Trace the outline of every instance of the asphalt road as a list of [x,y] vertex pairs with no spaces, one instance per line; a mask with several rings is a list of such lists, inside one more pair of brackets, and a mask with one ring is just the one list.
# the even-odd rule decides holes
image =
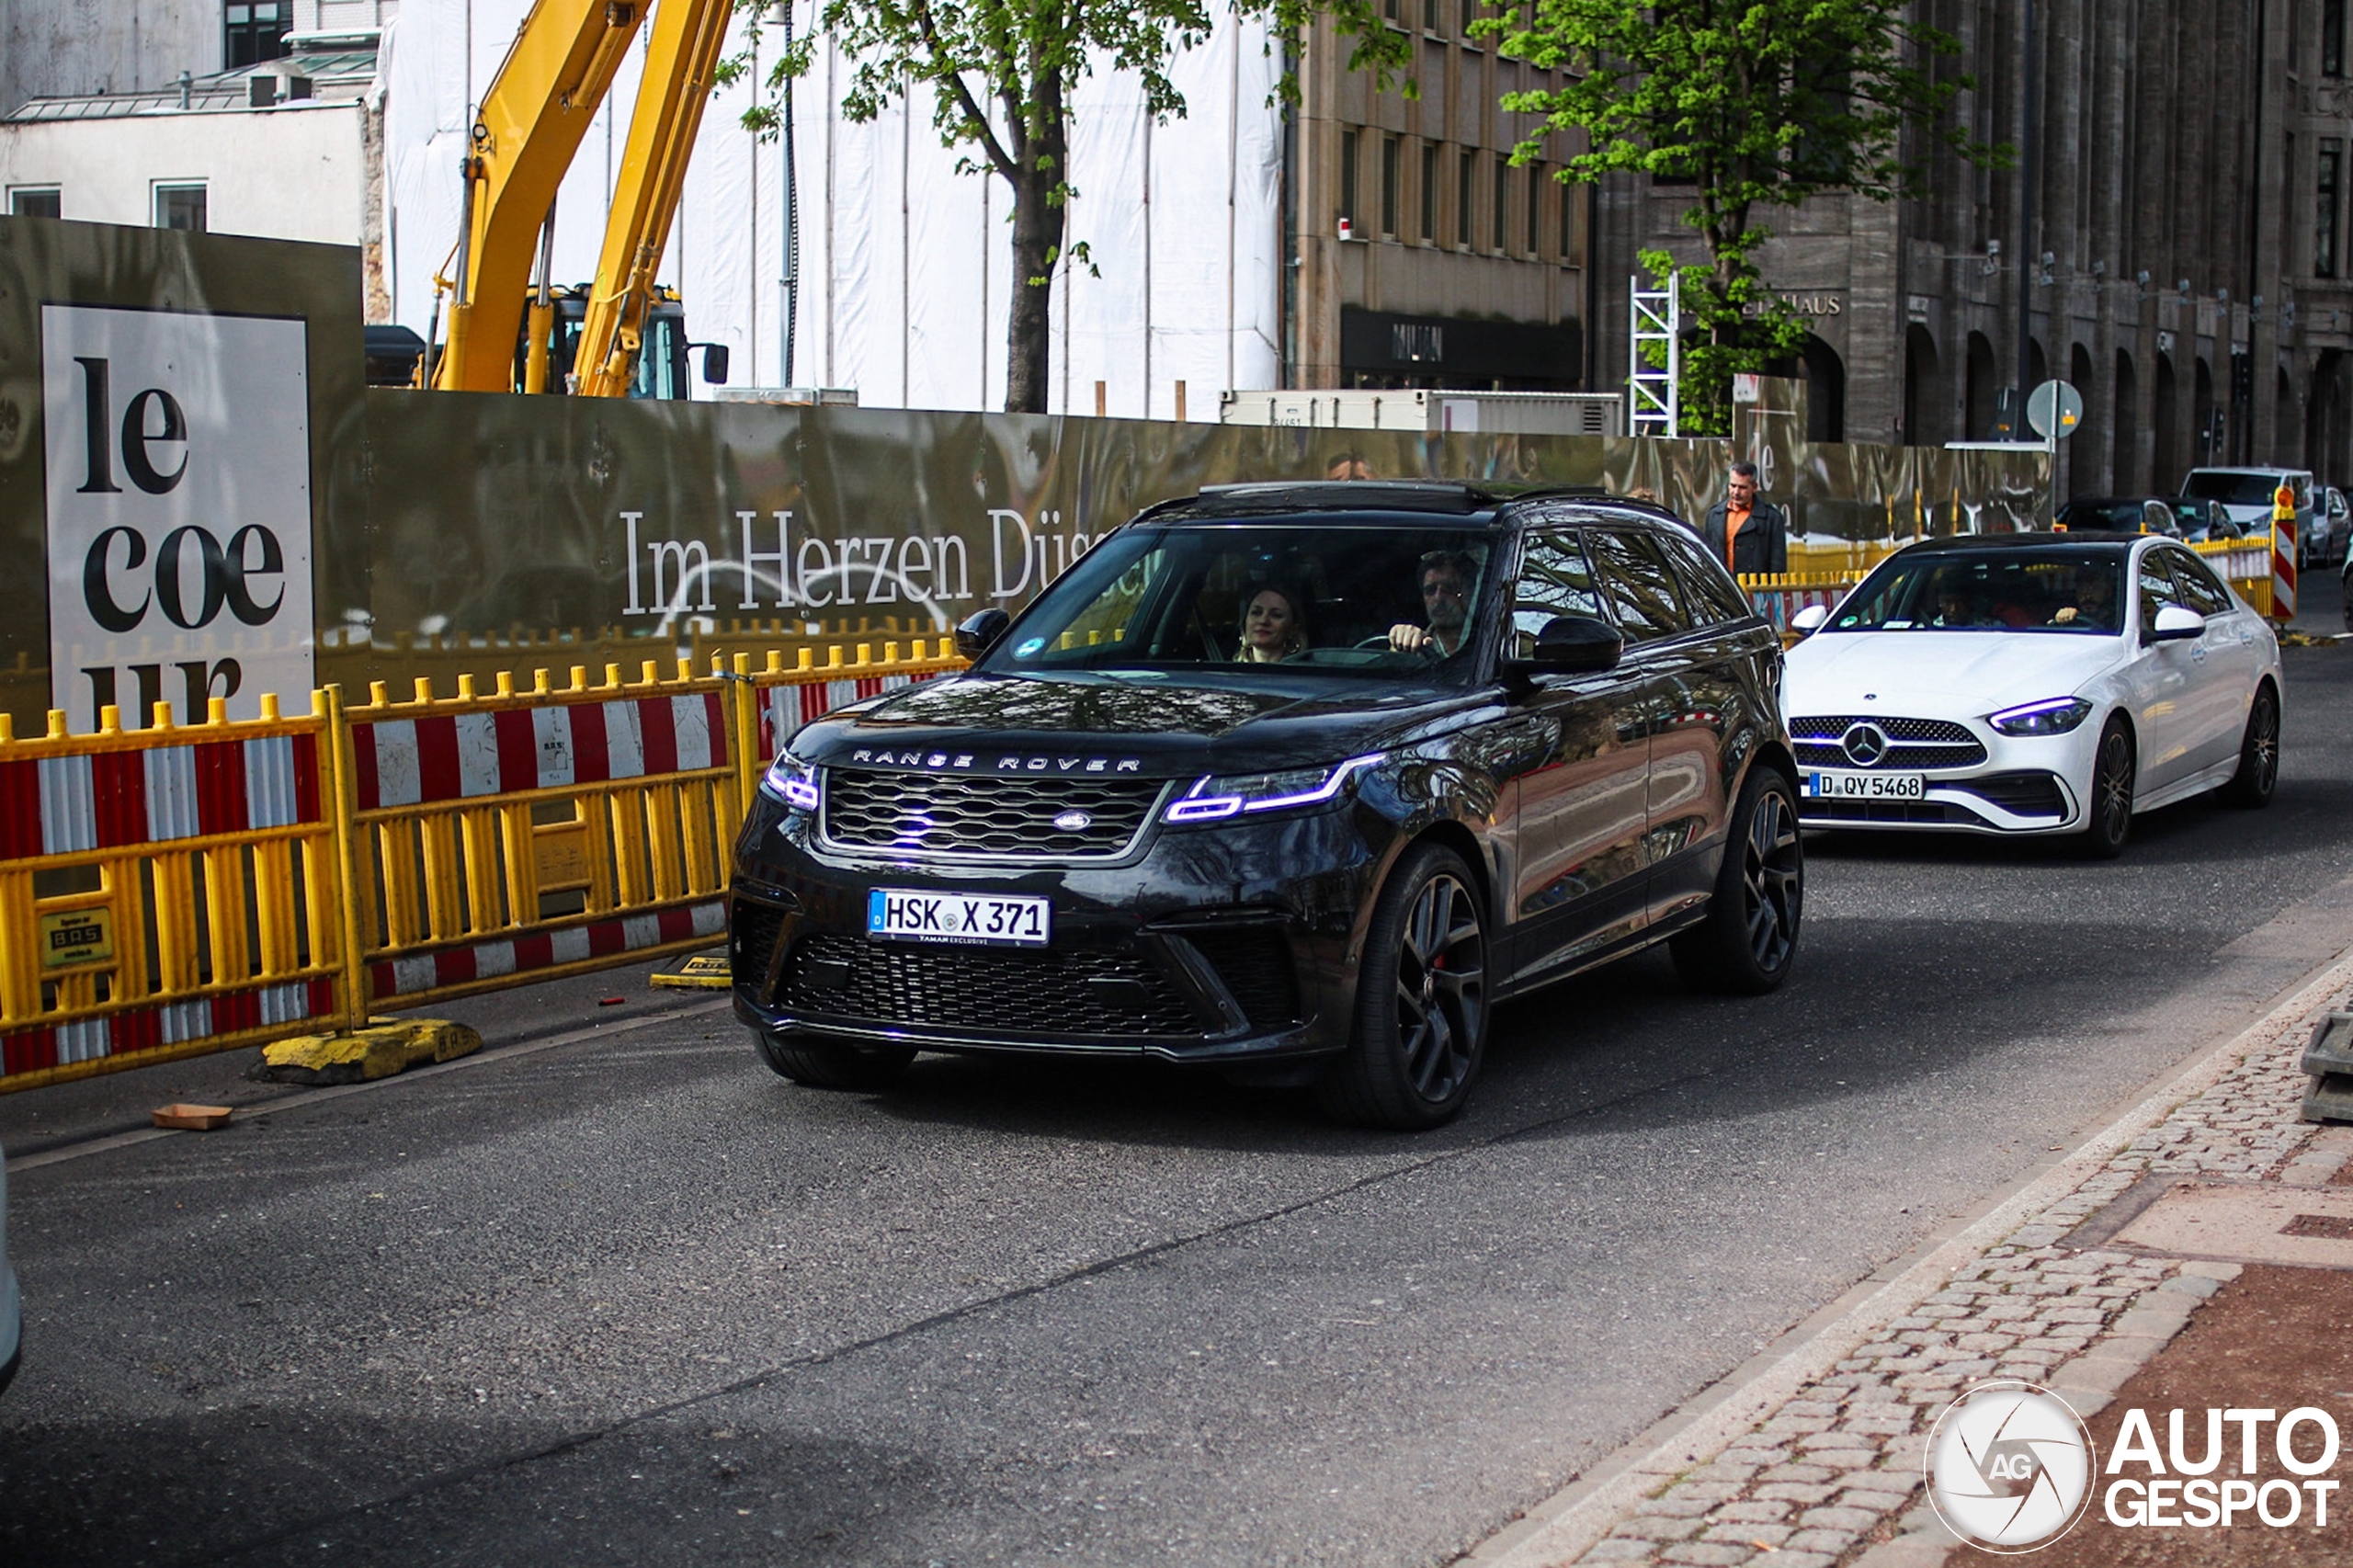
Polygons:
[[[2260,814],[2195,802],[2140,820],[2123,862],[2090,867],[2040,846],[1856,836],[1813,840],[1802,971],[1780,994],[1751,1003],[1693,998],[1654,957],[1570,982],[1504,1014],[1483,1085],[1459,1124],[1418,1139],[1331,1129],[1302,1099],[1139,1068],[1039,1068],[926,1058],[889,1096],[817,1094],[772,1077],[718,1005],[645,991],[641,971],[537,988],[459,1008],[494,1044],[471,1062],[332,1096],[243,1083],[237,1055],[0,1098],[0,1137],[12,1155],[10,1244],[27,1297],[27,1369],[0,1408],[0,1558],[11,1563],[1435,1563],[1467,1549],[1856,1284],[2073,1144],[2152,1081],[2344,943],[2353,841],[2353,644],[2293,650],[2279,796]],[[222,1096],[244,1105],[230,1130],[91,1144],[166,1100]],[[2335,584],[2312,585],[2307,624],[2336,625]]]

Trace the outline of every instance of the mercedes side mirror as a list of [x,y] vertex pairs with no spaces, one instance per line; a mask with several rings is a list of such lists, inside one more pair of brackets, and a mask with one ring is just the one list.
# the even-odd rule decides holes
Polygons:
[[1790,619],[1790,630],[1802,636],[1811,635],[1827,622],[1830,612],[1828,607],[1817,604],[1805,607]]
[[2182,606],[2167,604],[2158,610],[2149,639],[2153,642],[2194,639],[2201,634],[2205,626],[2205,618],[2200,613]]
[[1615,628],[1596,618],[1577,615],[1554,616],[1540,629],[1527,659],[1513,661],[1517,673],[1526,676],[1545,674],[1591,674],[1607,672],[1617,667],[1622,656],[1623,641]]
[[977,660],[1002,638],[1011,620],[1007,612],[1001,608],[989,608],[977,612],[955,628],[954,638],[956,650],[959,655],[969,660]]

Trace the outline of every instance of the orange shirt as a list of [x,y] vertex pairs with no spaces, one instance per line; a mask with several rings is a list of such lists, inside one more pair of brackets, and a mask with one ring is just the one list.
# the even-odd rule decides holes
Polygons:
[[1734,557],[1734,545],[1738,533],[1750,518],[1751,509],[1746,507],[1735,509],[1728,507],[1726,518],[1725,558],[1728,568],[1738,574]]

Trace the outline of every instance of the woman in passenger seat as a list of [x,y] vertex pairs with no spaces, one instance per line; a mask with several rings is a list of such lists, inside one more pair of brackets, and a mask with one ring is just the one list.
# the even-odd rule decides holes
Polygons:
[[1299,599],[1286,589],[1268,586],[1258,589],[1244,607],[1242,645],[1235,656],[1235,662],[1277,663],[1304,650],[1308,645],[1305,619]]

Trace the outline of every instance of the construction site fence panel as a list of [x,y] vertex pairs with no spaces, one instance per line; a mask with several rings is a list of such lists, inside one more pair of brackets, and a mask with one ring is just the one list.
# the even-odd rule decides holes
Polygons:
[[346,932],[327,696],[320,693],[309,715],[281,718],[272,699],[256,721],[228,722],[217,698],[207,723],[174,727],[165,708],[148,729],[125,732],[109,706],[97,733],[71,736],[56,712],[45,735],[19,740],[0,717],[0,1090],[22,1088],[237,1046],[315,1028],[347,1027],[357,1012]]
[[[1818,570],[1773,574],[1743,574],[1738,580],[1756,612],[1781,631],[1788,631],[1791,618],[1812,605],[1833,608],[1881,561],[1901,545],[1890,545],[1871,551],[1845,569],[1825,572]],[[2258,534],[2244,539],[2190,545],[2258,614],[2272,619],[2276,606],[2292,606],[2292,598],[2274,592],[2279,556],[2268,535]]]
[[95,733],[75,736],[53,710],[45,735],[19,740],[0,715],[0,1093],[303,1033],[349,1029],[377,1013],[705,947],[722,939],[732,845],[768,757],[801,727],[839,706],[961,666],[943,638],[845,650],[714,659],[707,674],[678,665],[500,674],[484,688],[469,674],[446,696],[422,676],[400,698],[379,682],[357,703],[334,687],[314,693],[309,714],[229,722],[216,698],[207,724],[177,727],[161,704],[149,729],[125,731],[110,707]]

